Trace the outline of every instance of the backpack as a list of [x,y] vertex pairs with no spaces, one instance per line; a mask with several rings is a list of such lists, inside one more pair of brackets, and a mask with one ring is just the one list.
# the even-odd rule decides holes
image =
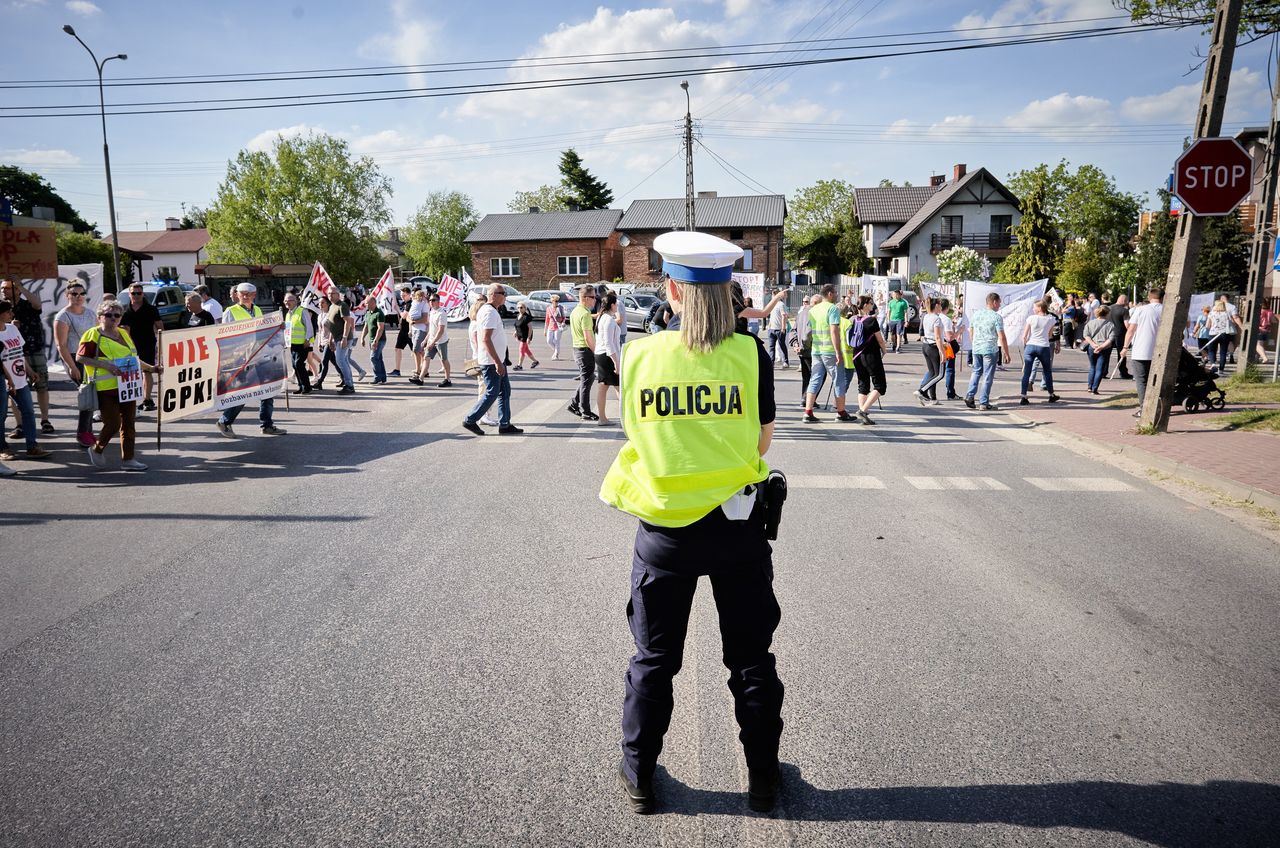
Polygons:
[[869,316],[859,316],[852,321],[847,333],[846,342],[851,349],[858,350],[864,346],[866,340],[865,339],[863,324]]

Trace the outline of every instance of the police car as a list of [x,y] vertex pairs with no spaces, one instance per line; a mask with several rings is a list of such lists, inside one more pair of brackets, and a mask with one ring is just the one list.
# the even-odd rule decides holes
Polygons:
[[185,287],[176,283],[155,282],[143,284],[144,298],[156,308],[166,328],[174,328],[178,326],[181,312],[185,309],[185,297],[192,287]]

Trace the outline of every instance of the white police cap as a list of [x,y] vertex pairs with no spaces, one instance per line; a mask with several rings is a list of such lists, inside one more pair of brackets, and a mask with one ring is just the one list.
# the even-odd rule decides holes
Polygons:
[[744,256],[744,250],[731,242],[709,234],[693,231],[674,231],[661,234],[654,240],[653,249],[663,256],[663,272],[675,280],[692,283],[723,283],[730,281],[734,264]]

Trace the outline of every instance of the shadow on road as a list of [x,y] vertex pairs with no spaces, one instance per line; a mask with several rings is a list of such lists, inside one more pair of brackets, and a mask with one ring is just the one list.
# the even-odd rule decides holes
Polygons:
[[[1036,828],[1065,827],[1121,834],[1165,848],[1219,848],[1223,846],[1280,846],[1280,785],[1242,781],[1212,781],[1202,784],[1163,782],[1150,784],[1092,781],[1030,785],[989,785],[821,789],[807,782],[796,765],[783,764],[783,797],[775,817],[799,821],[893,821],[972,824],[994,823]],[[661,811],[689,815],[722,814],[746,814],[745,793],[700,790],[686,785],[659,766],[656,783]]]

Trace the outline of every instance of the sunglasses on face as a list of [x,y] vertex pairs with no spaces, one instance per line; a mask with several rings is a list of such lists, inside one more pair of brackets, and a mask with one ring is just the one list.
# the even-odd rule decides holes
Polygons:
[[83,290],[69,290],[68,293],[69,296],[83,296],[87,293]]
[[117,313],[113,312],[111,313],[103,313],[102,317],[106,318],[115,319],[119,319],[122,317],[122,313]]

